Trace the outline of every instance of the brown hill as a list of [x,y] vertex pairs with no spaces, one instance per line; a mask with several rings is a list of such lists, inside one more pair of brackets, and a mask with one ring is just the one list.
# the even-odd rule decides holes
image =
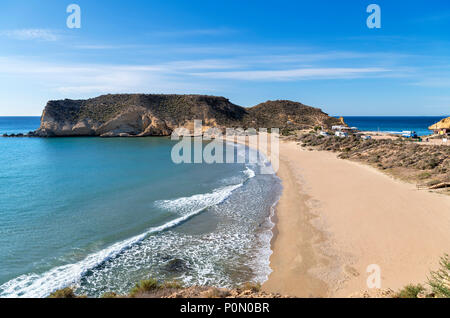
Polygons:
[[40,128],[34,134],[41,137],[55,136],[163,136],[170,135],[175,128],[182,127],[192,129],[194,119],[203,120],[203,125],[208,127],[227,128],[283,128],[298,129],[324,125],[329,126],[338,122],[335,118],[330,117],[319,109],[290,101],[269,101],[250,108],[245,108],[234,104],[224,97],[200,95],[166,95],[144,94],[119,94],[115,95],[105,95],[85,100],[61,100],[48,102],[43,112]]
[[278,100],[274,101],[268,101],[247,109],[248,113],[248,117],[249,124],[254,124],[254,127],[259,127],[272,128],[270,127],[299,129],[312,128],[315,126],[321,126],[323,125],[329,127],[339,122],[338,119],[329,116],[318,108],[304,105],[300,103],[287,100]]

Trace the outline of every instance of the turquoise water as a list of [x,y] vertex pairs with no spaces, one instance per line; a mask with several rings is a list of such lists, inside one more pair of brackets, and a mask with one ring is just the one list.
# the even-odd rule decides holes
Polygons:
[[40,123],[40,117],[0,117],[0,135],[1,137],[4,133],[13,134],[23,133],[24,134],[35,130],[39,127]]
[[404,131],[415,131],[420,136],[428,135],[432,132],[428,131],[428,127],[444,118],[449,116],[410,116],[412,117],[404,116],[346,116],[344,119],[349,126],[354,126],[363,131],[399,132]]
[[[117,138],[113,139],[91,138],[0,138],[0,282],[0,297],[24,296],[43,297],[58,288],[73,285],[81,293],[96,297],[107,291],[126,292],[139,280],[150,277],[178,279],[188,284],[212,284],[220,286],[232,286],[249,280],[264,281],[270,272],[268,264],[272,223],[268,219],[281,192],[281,183],[275,175],[259,175],[258,166],[267,164],[262,161],[257,164],[173,164],[170,157],[172,146],[176,143],[166,138]],[[28,126],[33,120],[2,118],[0,122],[0,133],[7,126],[7,133],[27,131],[37,128]],[[250,150],[236,145],[236,156],[241,156]],[[174,268],[169,267],[175,261],[179,265]]]

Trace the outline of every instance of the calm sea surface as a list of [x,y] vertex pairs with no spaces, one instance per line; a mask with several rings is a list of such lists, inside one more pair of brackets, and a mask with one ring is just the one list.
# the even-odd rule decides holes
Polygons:
[[[163,279],[177,279],[189,284],[208,284],[222,286],[232,286],[249,280],[264,281],[270,272],[269,264],[271,231],[272,226],[269,217],[281,192],[281,181],[273,174],[259,174],[259,167],[267,164],[262,157],[258,164],[173,164],[171,158],[171,150],[175,142],[167,138],[0,138],[0,278],[0,297],[24,296],[31,297],[44,297],[55,289],[70,285],[76,286],[79,293],[96,296],[108,291],[126,293],[140,280],[151,276]],[[0,118],[0,133],[17,133],[37,129],[40,118]],[[235,156],[243,156],[249,150],[241,146],[235,146]]]
[[419,136],[427,135],[431,133],[428,129],[428,127],[444,118],[449,116],[424,116],[420,117],[416,116],[415,117],[401,116],[371,116],[369,117],[347,116],[343,118],[349,126],[354,126],[363,131],[399,132],[407,130],[405,131],[416,131]]

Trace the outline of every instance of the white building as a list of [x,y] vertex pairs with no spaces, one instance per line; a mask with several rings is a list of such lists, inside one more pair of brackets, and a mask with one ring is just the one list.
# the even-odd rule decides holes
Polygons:
[[343,138],[348,137],[348,133],[341,131],[336,131],[335,134],[335,136]]

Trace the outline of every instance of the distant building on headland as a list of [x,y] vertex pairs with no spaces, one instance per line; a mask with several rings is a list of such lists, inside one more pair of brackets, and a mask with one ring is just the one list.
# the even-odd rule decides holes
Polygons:
[[336,125],[332,126],[332,128],[333,131],[349,132],[353,133],[357,131],[359,129],[356,127],[350,127],[342,125]]
[[450,117],[443,119],[437,123],[434,124],[429,127],[428,129],[433,131],[435,134],[442,135],[450,135]]

